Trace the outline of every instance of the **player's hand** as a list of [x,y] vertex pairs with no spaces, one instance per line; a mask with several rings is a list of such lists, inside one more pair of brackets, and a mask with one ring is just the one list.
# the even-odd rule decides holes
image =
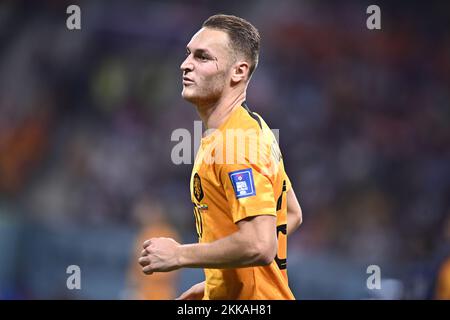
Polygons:
[[145,274],[151,274],[154,272],[166,272],[175,270],[179,268],[179,264],[178,249],[180,246],[180,244],[174,240],[170,238],[151,238],[153,239],[146,240],[143,245],[144,250],[141,252],[141,256],[138,261],[141,266],[143,267],[142,270]]
[[200,300],[202,299],[204,295],[205,285],[205,281],[202,282],[197,284],[193,286],[179,296],[176,300]]

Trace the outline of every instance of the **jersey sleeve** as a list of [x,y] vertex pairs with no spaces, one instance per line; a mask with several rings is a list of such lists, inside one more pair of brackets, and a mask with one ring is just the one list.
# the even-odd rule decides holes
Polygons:
[[[276,203],[274,193],[274,171],[270,170],[272,158],[270,154],[270,145],[263,140],[256,139],[253,141],[260,141],[262,147],[258,150],[258,157],[252,157],[251,155],[256,153],[254,148],[258,143],[252,144],[240,153],[235,144],[233,151],[235,156],[232,157],[233,161],[215,165],[216,174],[223,187],[230,209],[233,222],[237,222],[248,217],[260,215],[271,215],[276,216]],[[256,133],[253,137],[261,138]]]
[[233,222],[235,223],[245,218],[260,215],[271,215],[276,216],[276,204],[274,198],[274,192],[272,183],[269,177],[265,176],[257,165],[249,163],[243,164],[225,164],[219,165],[218,171],[220,176],[220,180],[224,189],[227,200],[231,209],[231,214]]

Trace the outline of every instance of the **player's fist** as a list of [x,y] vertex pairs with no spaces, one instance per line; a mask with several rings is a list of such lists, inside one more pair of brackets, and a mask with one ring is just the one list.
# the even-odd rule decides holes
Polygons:
[[141,252],[141,256],[138,261],[141,266],[143,267],[142,270],[145,274],[151,274],[154,272],[166,272],[178,269],[180,267],[179,262],[179,250],[180,244],[174,240],[170,238],[151,238],[153,239],[146,240],[143,245],[143,251]]

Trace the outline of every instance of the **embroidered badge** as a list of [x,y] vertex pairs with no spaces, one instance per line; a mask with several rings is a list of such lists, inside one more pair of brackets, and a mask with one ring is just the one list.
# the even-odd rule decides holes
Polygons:
[[255,189],[253,176],[251,167],[247,169],[230,172],[229,174],[235,193],[237,199],[256,195],[256,191]]
[[196,199],[199,202],[203,199],[204,195],[201,183],[200,175],[199,177],[198,173],[195,173],[193,180],[193,192]]

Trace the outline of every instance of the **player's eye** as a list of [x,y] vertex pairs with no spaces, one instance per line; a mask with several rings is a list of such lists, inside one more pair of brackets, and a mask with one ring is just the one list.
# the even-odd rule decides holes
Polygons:
[[196,58],[199,60],[203,62],[205,62],[211,59],[210,58],[207,54],[200,53],[202,54],[198,54],[197,53]]

